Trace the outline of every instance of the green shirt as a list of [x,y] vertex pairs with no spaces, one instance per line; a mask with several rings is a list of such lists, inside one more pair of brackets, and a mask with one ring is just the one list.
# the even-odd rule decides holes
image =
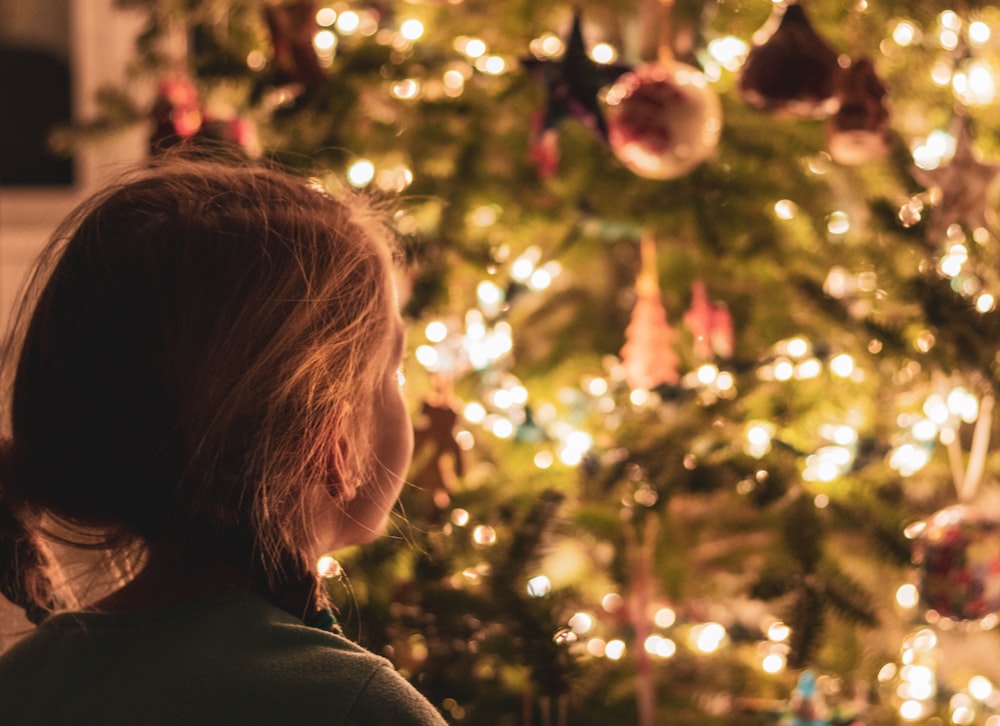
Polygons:
[[68,612],[53,616],[0,657],[0,723],[7,726],[200,724],[223,725],[282,724],[357,726],[443,726],[444,719],[388,662],[339,635],[308,627],[261,597],[239,590],[198,601],[156,610],[125,613]]

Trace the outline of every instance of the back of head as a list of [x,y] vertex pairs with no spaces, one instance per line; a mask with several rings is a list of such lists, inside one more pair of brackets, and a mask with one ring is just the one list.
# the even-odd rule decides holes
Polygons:
[[[45,253],[52,271],[38,273],[35,307],[22,309],[21,345],[9,344],[5,371],[14,370],[9,409],[10,439],[3,447],[0,487],[4,504],[29,533],[43,516],[101,538],[110,547],[138,540],[157,546],[211,550],[279,591],[290,567],[300,569],[310,534],[308,498],[317,486],[333,487],[346,500],[365,479],[371,397],[382,372],[373,369],[379,347],[388,345],[392,296],[388,245],[356,201],[339,201],[283,172],[247,163],[234,165],[203,161],[165,161],[135,173],[86,202],[64,225]],[[3,590],[26,605],[42,596],[22,578]]]

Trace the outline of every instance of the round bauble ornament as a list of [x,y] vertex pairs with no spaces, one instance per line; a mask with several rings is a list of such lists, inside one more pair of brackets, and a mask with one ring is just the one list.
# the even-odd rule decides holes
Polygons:
[[940,510],[924,521],[908,527],[905,533],[915,540],[913,560],[920,567],[919,590],[923,604],[930,610],[927,614],[959,621],[975,621],[1000,612],[1000,521],[969,505],[959,504]]
[[663,61],[643,65],[623,75],[609,88],[604,97],[609,143],[613,152],[624,165],[639,176],[652,179],[672,179],[686,174],[707,158],[718,144],[722,126],[721,104],[705,75],[694,67],[673,61]]
[[814,29],[803,9],[797,2],[785,3],[775,3],[771,18],[754,36],[755,45],[748,54],[738,81],[740,95],[746,103],[758,109],[796,118],[823,118],[837,110],[836,85],[839,72],[838,54]]

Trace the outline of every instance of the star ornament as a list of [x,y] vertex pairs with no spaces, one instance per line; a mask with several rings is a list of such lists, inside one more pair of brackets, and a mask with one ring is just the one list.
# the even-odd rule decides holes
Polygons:
[[607,141],[607,127],[600,109],[598,94],[601,89],[629,70],[628,66],[617,64],[604,64],[593,61],[588,53],[583,38],[581,14],[576,12],[569,35],[564,41],[565,52],[560,59],[525,58],[521,60],[522,65],[543,87],[546,93],[546,104],[535,124],[533,143],[533,153],[542,171],[553,172],[558,153],[554,144],[556,132],[567,119],[576,119],[603,141]]
[[954,156],[948,163],[935,169],[928,170],[915,167],[910,171],[914,179],[938,197],[930,218],[927,231],[928,237],[931,241],[944,239],[949,226],[958,223],[963,224],[971,230],[985,228],[993,238],[997,238],[996,215],[987,205],[987,195],[989,188],[1000,173],[1000,164],[983,163],[977,159],[972,147],[972,141],[968,121],[958,123]]

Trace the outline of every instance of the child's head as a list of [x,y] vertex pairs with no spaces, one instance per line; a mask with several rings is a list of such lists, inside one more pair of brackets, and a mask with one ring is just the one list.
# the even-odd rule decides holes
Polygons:
[[[25,606],[48,597],[24,532],[36,531],[43,516],[86,533],[100,532],[104,544],[113,548],[140,541],[152,548],[209,553],[246,572],[278,601],[311,582],[312,556],[325,545],[346,543],[329,529],[360,518],[362,527],[377,524],[394,501],[412,448],[395,379],[401,331],[391,280],[391,253],[381,226],[354,201],[338,201],[297,178],[269,168],[198,161],[168,161],[137,173],[93,197],[66,221],[43,255],[33,288],[38,288],[33,311],[22,307],[19,358],[12,340],[5,365],[13,375],[9,405],[9,439],[0,445],[0,573],[4,594]],[[401,440],[397,452],[379,431],[381,426],[394,426]],[[317,520],[316,509],[324,501],[343,515]]]

